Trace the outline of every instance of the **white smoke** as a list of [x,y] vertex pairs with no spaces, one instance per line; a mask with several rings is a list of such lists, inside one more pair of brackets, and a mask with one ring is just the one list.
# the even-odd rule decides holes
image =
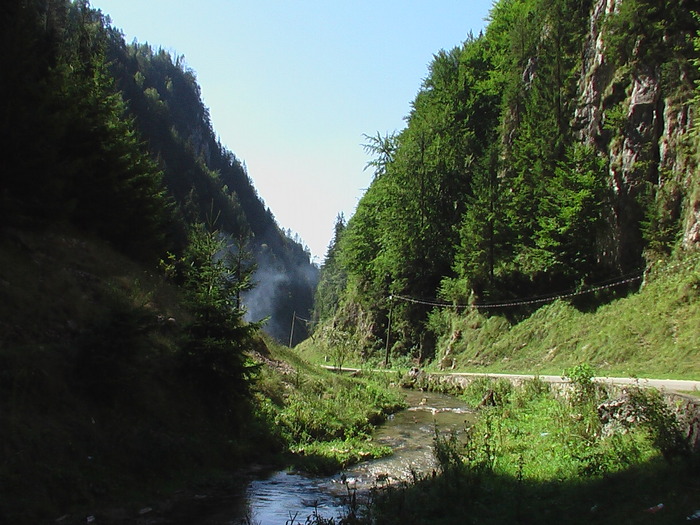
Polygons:
[[[253,289],[245,293],[242,297],[242,301],[246,311],[244,319],[249,322],[258,322],[268,317],[273,318],[279,297],[280,288],[288,282],[288,276],[282,270],[269,266],[259,266],[254,274],[253,279],[255,285]],[[270,319],[266,324],[270,325]]]

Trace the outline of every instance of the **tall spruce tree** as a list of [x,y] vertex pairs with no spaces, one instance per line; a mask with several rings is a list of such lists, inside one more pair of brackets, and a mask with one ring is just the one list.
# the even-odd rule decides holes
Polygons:
[[[154,256],[164,250],[167,228],[172,218],[162,182],[162,174],[140,142],[131,120],[126,116],[124,103],[115,88],[105,63],[106,29],[102,15],[90,8],[87,2],[13,2],[12,19],[4,21],[11,27],[9,34],[18,40],[7,43],[8,71],[18,71],[18,75],[12,78],[14,88],[3,95],[3,130],[8,131],[7,174],[4,178],[2,196],[9,221],[45,225],[59,221],[68,221],[83,229],[101,236],[133,254]],[[17,56],[28,66],[21,74]]]
[[247,391],[247,378],[250,370],[245,364],[244,352],[252,347],[252,336],[259,326],[243,321],[244,311],[239,302],[240,291],[251,288],[250,282],[241,270],[222,234],[215,230],[211,231],[200,224],[194,227],[191,233],[190,242],[181,260],[171,268],[181,270],[190,311],[193,317],[186,327],[186,339],[183,349],[183,370],[206,396],[210,396],[226,406],[238,396],[244,395]]
[[328,247],[323,265],[320,270],[319,283],[317,287],[314,299],[314,309],[313,320],[315,325],[333,316],[347,284],[347,273],[338,259],[338,253],[341,239],[346,227],[345,216],[341,213],[337,216],[334,228],[334,236]]

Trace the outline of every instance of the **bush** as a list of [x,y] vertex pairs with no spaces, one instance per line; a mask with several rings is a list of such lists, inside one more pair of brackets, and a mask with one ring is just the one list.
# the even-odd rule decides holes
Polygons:
[[688,456],[690,452],[688,444],[684,439],[676,416],[666,402],[660,392],[654,389],[630,388],[628,392],[631,404],[637,419],[641,426],[646,429],[650,436],[654,447],[658,449],[667,461],[680,457]]
[[593,367],[588,364],[584,363],[565,370],[563,376],[569,379],[573,387],[571,399],[573,405],[580,405],[587,402],[593,401],[596,390],[596,386],[593,380],[595,373]]

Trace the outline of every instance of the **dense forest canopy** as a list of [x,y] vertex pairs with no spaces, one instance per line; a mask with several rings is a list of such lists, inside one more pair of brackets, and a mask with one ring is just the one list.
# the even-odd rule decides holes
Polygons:
[[[602,282],[614,282],[641,275],[649,262],[674,250],[695,248],[699,239],[687,234],[697,221],[697,143],[692,130],[698,51],[694,43],[699,25],[688,1],[608,0],[502,0],[494,4],[485,32],[450,50],[437,52],[412,106],[405,129],[392,136],[368,136],[366,148],[374,154],[375,179],[350,220],[338,229],[323,270],[315,311],[320,321],[351,330],[364,342],[363,356],[369,357],[391,347],[393,354],[418,358],[431,357],[432,344],[425,324],[433,302],[467,306],[574,292]],[[586,298],[591,307],[630,289],[621,285]],[[529,314],[535,306],[524,305],[499,312],[514,320]],[[390,321],[393,340],[386,334]]]
[[274,216],[258,196],[242,162],[217,140],[193,70],[185,65],[184,59],[139,43],[126,44],[121,32],[100,12],[91,8],[88,2],[48,1],[38,2],[12,2],[3,18],[3,70],[6,81],[2,82],[3,139],[6,146],[0,201],[3,225],[43,227],[64,221],[105,239],[138,258],[156,260],[170,250],[181,254],[187,244],[190,227],[202,223],[229,236],[228,248],[242,256],[252,254],[250,265],[256,265],[258,287],[243,293],[253,322],[268,317],[267,331],[285,341],[294,310],[308,318],[318,275],[307,249],[277,226]]
[[135,253],[144,248],[153,256],[163,252],[176,225],[172,206],[165,192],[160,167],[147,153],[135,131],[133,121],[127,115],[124,101],[116,91],[105,61],[106,33],[101,16],[82,5],[74,5],[64,2],[38,3],[12,2],[3,18],[2,38],[6,50],[3,54],[3,137],[5,145],[2,197],[3,224],[44,226],[58,221],[71,221]]

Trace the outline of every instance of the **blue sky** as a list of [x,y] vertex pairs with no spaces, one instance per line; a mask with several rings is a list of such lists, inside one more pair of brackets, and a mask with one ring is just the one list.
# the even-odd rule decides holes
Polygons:
[[195,2],[172,0],[92,0],[92,6],[111,16],[113,25],[123,31],[128,43],[134,39],[185,57],[186,64],[195,71],[215,130],[223,144],[244,162],[261,198],[273,213],[282,228],[296,231],[320,263],[332,238],[336,215],[342,211],[348,219],[372,178],[371,170],[363,171],[369,159],[363,149],[363,134],[374,135],[400,131],[435,52],[462,44],[471,30],[476,35],[484,26],[493,0],[373,0],[338,1],[286,0],[202,0]]

